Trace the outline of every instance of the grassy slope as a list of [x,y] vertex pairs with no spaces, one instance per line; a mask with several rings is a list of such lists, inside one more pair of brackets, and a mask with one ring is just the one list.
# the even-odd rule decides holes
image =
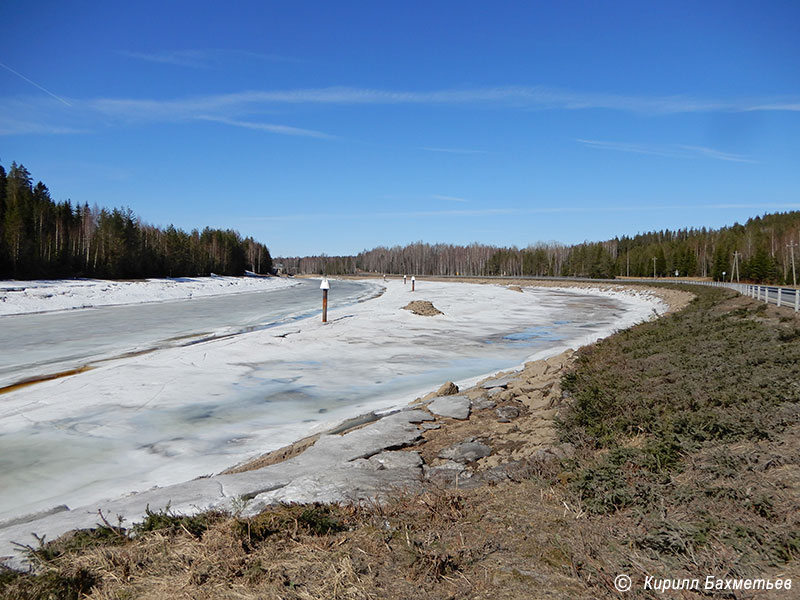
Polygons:
[[716,288],[692,288],[699,298],[683,311],[627,330],[582,351],[577,366],[562,382],[569,395],[562,410],[561,437],[576,447],[574,457],[560,464],[525,464],[514,481],[469,491],[432,489],[420,496],[398,496],[384,507],[280,507],[249,521],[222,514],[178,519],[155,514],[137,530],[136,539],[110,527],[53,543],[36,552],[45,562],[39,575],[0,574],[0,596],[11,598],[77,598],[86,593],[95,598],[579,598],[618,597],[611,584],[617,574],[626,573],[639,583],[645,574],[674,577],[794,575],[800,586],[800,435],[800,321],[792,312],[763,305]]

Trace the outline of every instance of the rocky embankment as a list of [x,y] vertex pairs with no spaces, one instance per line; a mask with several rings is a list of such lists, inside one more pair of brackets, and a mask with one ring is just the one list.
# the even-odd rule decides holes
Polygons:
[[326,456],[340,456],[345,462],[294,479],[291,484],[254,496],[245,513],[255,513],[272,503],[280,501],[321,502],[344,502],[379,497],[399,487],[415,487],[426,481],[467,486],[503,479],[532,459],[545,460],[562,457],[571,451],[570,447],[558,444],[553,420],[565,398],[560,386],[560,379],[572,361],[572,350],[550,358],[526,363],[524,370],[499,373],[468,389],[461,390],[451,382],[444,383],[440,389],[414,401],[409,407],[382,417],[371,413],[353,420],[326,434],[302,440],[235,469],[230,473],[263,472],[266,466],[310,464]]
[[135,494],[119,499],[73,509],[63,506],[44,514],[36,514],[0,524],[0,557],[8,566],[24,567],[18,544],[35,544],[34,535],[53,539],[69,531],[96,527],[105,518],[122,518],[124,527],[141,520],[150,511],[168,510],[176,514],[191,514],[208,509],[234,510],[244,516],[255,515],[268,506],[282,502],[356,502],[375,499],[398,489],[415,490],[428,481],[446,485],[472,486],[505,478],[529,458],[561,457],[570,449],[557,445],[553,420],[563,399],[558,381],[571,360],[571,351],[548,359],[527,363],[522,371],[498,374],[464,391],[450,383],[403,409],[384,415],[368,414],[349,421],[324,434],[305,439],[222,474]]
[[[558,444],[554,420],[566,400],[559,384],[572,359],[571,350],[550,358],[526,363],[522,371],[499,373],[463,391],[451,383],[397,411],[380,415],[371,413],[352,419],[325,433],[298,442],[221,474],[139,493],[74,509],[62,505],[52,510],[0,523],[0,560],[11,566],[24,566],[19,544],[36,544],[36,536],[51,540],[71,530],[93,528],[107,518],[116,522],[119,517],[124,528],[142,520],[148,511],[169,511],[175,514],[192,514],[211,509],[231,511],[244,516],[255,515],[268,506],[283,502],[356,502],[376,499],[397,489],[416,490],[427,482],[464,487],[508,478],[534,461],[561,458],[571,452],[571,447]],[[691,300],[691,293],[657,290],[673,311]]]
[[573,354],[571,350],[547,359],[528,362],[522,371],[501,373],[480,382],[475,386],[455,394],[423,399],[417,402],[436,417],[434,422],[424,424],[422,438],[412,449],[421,456],[424,479],[445,483],[457,481],[460,486],[471,486],[487,481],[503,479],[533,460],[549,460],[563,457],[571,452],[570,446],[558,444],[554,421],[566,397],[560,386],[561,378],[571,363]]

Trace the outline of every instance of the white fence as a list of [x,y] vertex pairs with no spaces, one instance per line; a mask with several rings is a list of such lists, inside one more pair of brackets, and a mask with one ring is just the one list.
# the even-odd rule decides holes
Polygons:
[[739,293],[767,303],[772,303],[779,307],[784,306],[793,307],[795,312],[800,311],[800,289],[774,286],[723,282],[709,282],[685,281],[674,279],[658,279],[649,281],[711,286],[718,287],[724,287],[735,290]]
[[[781,306],[793,307],[795,312],[800,311],[800,289],[795,288],[728,282],[706,281],[692,281],[668,278],[647,278],[595,279],[572,277],[524,276],[458,276],[464,279],[512,279],[535,280],[564,281],[581,281],[597,283],[604,282],[622,284],[627,282],[644,283],[668,283],[711,286],[716,287],[725,287],[760,301]],[[447,278],[455,276],[430,276],[434,277]]]

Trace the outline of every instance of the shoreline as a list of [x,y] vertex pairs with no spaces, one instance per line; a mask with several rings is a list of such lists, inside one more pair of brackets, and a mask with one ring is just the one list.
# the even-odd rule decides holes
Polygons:
[[[485,285],[494,285],[519,288],[531,287],[536,288],[550,288],[573,289],[620,292],[645,291],[660,298],[668,307],[664,314],[668,314],[682,309],[694,298],[695,294],[665,287],[654,287],[654,284],[664,283],[657,280],[650,282],[639,280],[633,281],[617,278],[616,282],[583,280],[579,281],[539,279],[528,279],[516,277],[466,277],[450,276],[446,277],[430,276],[421,276],[419,280],[445,283],[452,282]],[[369,281],[376,280],[383,281],[383,277],[379,275],[336,275],[327,278],[360,281]],[[294,276],[301,279],[319,279],[324,275],[312,274]],[[386,280],[402,280],[402,276],[392,275],[387,275]]]
[[[444,388],[430,400],[343,435],[326,435],[305,453],[269,468],[272,483],[261,477],[262,494],[241,498],[227,510],[194,508],[185,516],[181,506],[158,508],[137,528],[115,529],[96,518],[97,530],[74,532],[39,549],[36,574],[13,574],[12,589],[70,579],[79,568],[100,593],[169,597],[176,588],[202,598],[234,589],[248,597],[285,597],[288,582],[310,597],[332,597],[345,588],[355,597],[409,596],[462,597],[502,595],[513,597],[599,598],[616,594],[611,582],[623,572],[638,586],[648,578],[693,578],[702,572],[771,579],[797,579],[796,536],[800,495],[795,487],[798,447],[796,402],[781,395],[759,393],[764,381],[775,381],[775,389],[789,389],[798,378],[797,315],[724,290],[701,287],[689,307],[666,318],[647,321],[570,355],[526,365],[525,376],[482,382],[479,390]],[[321,475],[308,472],[309,458],[335,454],[339,460]],[[298,492],[299,485],[315,484],[316,492],[289,504],[285,491]],[[261,476],[255,472],[216,479],[230,493],[241,479]],[[293,471],[293,481],[277,481],[279,472]],[[549,428],[554,410],[561,413],[555,432]],[[498,301],[523,294],[502,292]],[[457,414],[467,401],[470,415]],[[743,537],[743,529],[760,535]]]
[[[145,516],[145,505],[155,510],[168,506],[177,513],[189,514],[208,509],[228,510],[245,503],[244,515],[254,515],[267,506],[281,502],[360,502],[379,497],[381,493],[399,487],[414,489],[426,477],[443,481],[470,479],[476,485],[485,475],[475,477],[477,472],[488,471],[486,477],[504,477],[503,457],[510,457],[517,461],[522,454],[538,451],[551,454],[553,406],[558,392],[556,383],[571,354],[559,349],[546,352],[563,356],[555,362],[550,358],[525,364],[515,378],[526,377],[524,381],[507,380],[496,383],[507,371],[500,372],[457,394],[426,396],[415,405],[405,406],[341,429],[342,424],[261,456],[258,471],[247,470],[241,465],[230,467],[219,474],[90,505],[106,514],[124,515],[127,522],[135,523]],[[45,533],[52,539],[68,531],[95,527],[98,521],[97,510],[88,511],[86,507],[70,510],[64,507],[57,513],[28,515],[0,527],[0,554],[11,564],[19,565],[16,552],[9,553],[9,542],[29,539],[30,532]],[[485,452],[486,441],[499,449],[479,457],[480,469],[461,468],[458,460],[440,458],[447,440],[456,459],[463,445]],[[517,431],[515,439],[501,440],[522,424],[529,433],[536,429],[536,447],[524,443]],[[494,437],[476,436],[464,422],[484,430],[492,420],[513,424],[489,427]],[[668,305],[674,311],[679,304],[674,297]],[[622,291],[617,287],[599,293]],[[684,292],[683,302],[693,295]],[[472,420],[459,418],[465,412]],[[425,451],[415,448],[425,444]],[[463,435],[460,441],[451,437]]]
[[[601,283],[595,284],[580,282],[537,282],[532,285],[529,281],[512,278],[475,280],[469,279],[438,279],[431,277],[426,281],[440,281],[492,285],[528,287],[543,287],[561,289],[576,289],[604,292],[611,291],[624,293],[633,289],[640,291],[644,290],[660,298],[668,309],[662,314],[669,314],[683,309],[696,295],[672,289],[649,287],[645,284],[613,284]],[[301,438],[277,449],[271,450],[255,458],[232,466],[219,473],[230,474],[251,471],[283,462],[301,454],[311,447],[324,435],[343,434],[366,425],[385,416],[369,412],[346,420],[329,428]],[[511,368],[488,375],[473,377],[477,382],[457,393],[469,395],[471,400],[481,397],[480,390],[482,384],[507,377],[512,377],[512,381],[518,382],[525,379],[525,372],[529,371],[544,376],[551,364],[547,362],[557,356],[566,356],[558,371],[572,365],[572,357],[579,348],[571,348],[561,351],[557,349],[546,351],[547,357],[525,361],[521,367]],[[436,392],[431,392],[408,402],[408,407],[418,407],[429,404],[437,397],[447,396]],[[526,385],[538,385],[540,381],[528,381]],[[346,276],[342,279],[360,280],[359,278]],[[400,409],[390,410],[387,414],[391,414]],[[371,419],[366,422],[359,422],[363,419]]]

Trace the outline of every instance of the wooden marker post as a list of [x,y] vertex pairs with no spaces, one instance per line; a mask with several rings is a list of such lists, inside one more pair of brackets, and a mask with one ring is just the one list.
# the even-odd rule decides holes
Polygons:
[[407,282],[407,277],[405,274],[403,277],[403,282],[405,286]]
[[327,314],[328,292],[329,288],[330,290],[330,285],[327,278],[323,278],[321,283],[320,288],[323,294],[322,299],[322,322],[325,323],[327,322]]
[[411,279],[411,291],[414,292],[415,290],[415,276],[412,276]]

